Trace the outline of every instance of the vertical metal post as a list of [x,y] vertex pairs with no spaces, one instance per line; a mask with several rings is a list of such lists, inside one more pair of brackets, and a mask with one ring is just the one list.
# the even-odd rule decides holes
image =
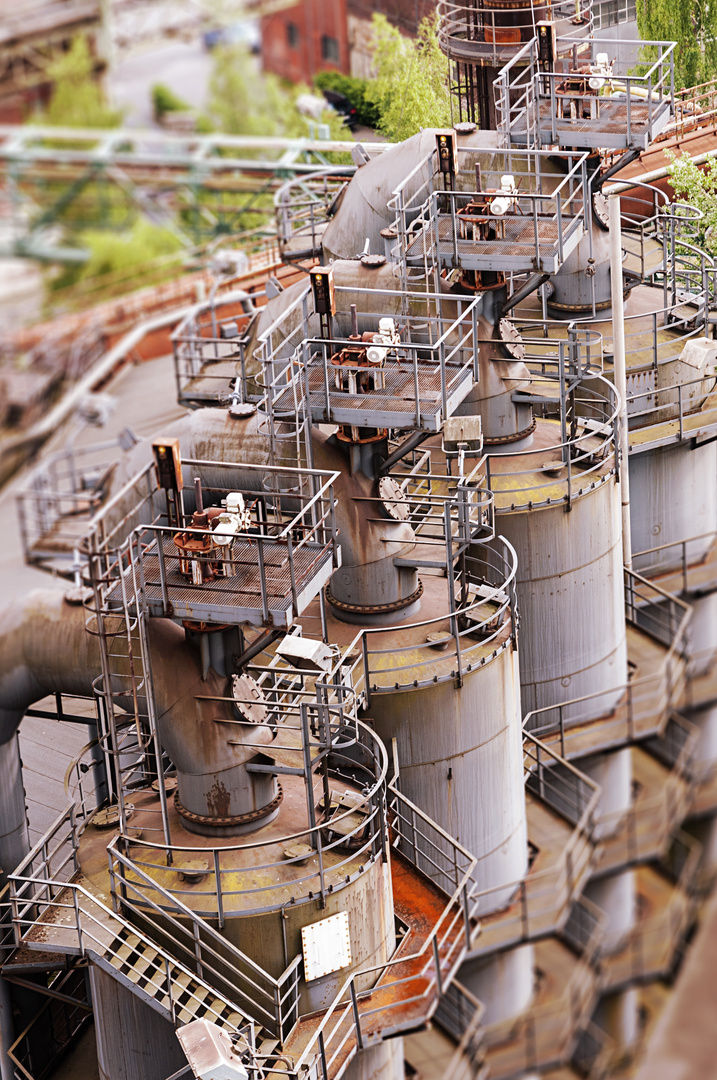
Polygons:
[[360,1017],[358,1007],[355,985],[353,978],[349,985],[356,1035],[357,1047],[360,1052],[363,1048],[363,1040],[360,1025]]
[[608,198],[609,212],[611,290],[613,333],[613,351],[614,383],[619,399],[619,442],[618,451],[621,461],[620,487],[621,491],[623,553],[623,564],[630,569],[632,562],[632,551],[630,517],[629,470],[629,442],[627,408],[625,341],[623,295],[622,252],[620,214],[620,195],[612,194]]
[[434,961],[436,970],[436,985],[439,996],[442,996],[443,992],[443,986],[440,967],[440,961],[438,944],[435,932],[432,940]]
[[224,917],[221,878],[221,869],[219,861],[219,853],[217,849],[214,849],[213,856],[217,905],[218,917],[218,926],[221,930],[224,925]]

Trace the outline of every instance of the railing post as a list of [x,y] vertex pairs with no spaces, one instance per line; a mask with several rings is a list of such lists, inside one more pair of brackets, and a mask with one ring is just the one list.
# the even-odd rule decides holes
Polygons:
[[443,984],[441,975],[439,951],[438,943],[436,934],[434,933],[432,940],[433,953],[436,972],[436,983],[438,994],[441,997],[443,993]]
[[219,860],[219,851],[214,848],[213,856],[215,879],[215,884],[217,904],[218,918],[218,925],[221,930],[224,926],[224,915],[221,882],[221,870]]
[[466,943],[466,947],[470,950],[471,944],[470,911],[469,912],[468,893],[468,883],[466,882],[463,887],[461,895],[464,914],[464,922]]
[[194,951],[196,963],[196,971],[199,977],[203,979],[203,967],[201,957],[201,942],[198,925],[195,920],[192,925],[193,929],[194,947]]
[[76,888],[71,888],[73,899],[73,904],[75,915],[78,943],[81,955],[84,957],[85,953],[84,948],[78,897]]
[[319,1049],[322,1072],[322,1080],[329,1080],[326,1057],[323,1031],[319,1031],[318,1036]]
[[364,672],[364,689],[366,701],[366,707],[370,706],[371,696],[370,675],[368,649],[368,636],[365,631],[362,635],[362,653]]
[[176,1009],[173,991],[173,987],[169,962],[168,956],[164,955],[164,962],[165,974],[167,982],[167,991],[170,1009],[171,1019],[173,1024],[176,1024]]
[[352,979],[349,985],[356,1035],[357,1047],[360,1052],[363,1048],[363,1041],[360,1024],[360,1017],[359,1013],[354,979]]

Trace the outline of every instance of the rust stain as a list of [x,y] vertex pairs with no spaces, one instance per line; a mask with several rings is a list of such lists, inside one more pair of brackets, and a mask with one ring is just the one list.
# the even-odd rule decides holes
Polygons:
[[223,818],[230,816],[230,793],[222,781],[215,781],[207,794],[207,804],[209,816]]

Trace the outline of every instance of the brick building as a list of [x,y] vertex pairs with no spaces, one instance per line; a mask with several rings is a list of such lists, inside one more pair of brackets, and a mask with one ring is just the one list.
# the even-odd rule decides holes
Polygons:
[[373,12],[382,12],[405,36],[414,36],[421,18],[435,14],[435,0],[330,0],[300,0],[300,2],[261,19],[263,63],[265,69],[294,82],[310,82],[315,74],[324,69],[336,69],[348,74],[366,77],[370,74],[371,34],[370,25]]

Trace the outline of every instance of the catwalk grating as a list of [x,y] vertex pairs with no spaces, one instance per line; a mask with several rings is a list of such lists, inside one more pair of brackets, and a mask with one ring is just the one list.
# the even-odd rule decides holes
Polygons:
[[[670,119],[671,107],[668,101],[654,102],[650,108],[647,103],[631,100],[629,110],[627,101],[574,93],[563,95],[556,93],[555,100],[569,109],[569,102],[585,103],[586,108],[592,108],[597,101],[598,115],[579,118],[553,118],[553,103],[549,100],[541,99],[539,107],[539,123],[542,141],[552,141],[553,124],[559,146],[593,149],[598,140],[603,147],[616,149],[633,148],[645,149],[653,138],[665,128]],[[526,141],[527,115],[524,111],[517,116],[510,119],[510,136],[512,141],[518,144]]]
[[[580,202],[578,213],[572,216],[565,210],[562,225],[562,259],[560,255],[559,226],[555,216],[539,215],[535,218],[530,214],[485,219],[496,223],[502,235],[487,240],[457,239],[454,246],[452,217],[442,215],[438,220],[438,242],[436,251],[435,226],[429,225],[407,246],[406,259],[409,266],[422,265],[426,257],[432,258],[437,255],[440,265],[453,266],[457,252],[458,264],[465,269],[523,269],[527,270],[538,269],[554,273],[576,245],[583,233],[582,206]],[[469,229],[472,225],[461,223],[461,228]]]
[[[309,396],[312,420],[316,422],[333,422],[366,427],[416,427],[423,430],[439,431],[443,425],[440,363],[418,360],[418,402],[415,391],[415,375],[412,360],[391,360],[381,368],[385,383],[385,389],[353,394],[336,388],[334,381],[338,367],[328,364],[328,408],[323,365],[320,357],[314,356],[310,362],[309,379]],[[472,364],[445,366],[447,416],[462,402],[471,389],[473,377]],[[276,416],[294,412],[294,391],[288,388],[276,398],[273,407]],[[344,367],[342,371],[366,378],[371,377],[370,369]],[[414,422],[420,406],[420,423]]]
[[[171,537],[165,536],[163,540],[163,557],[165,572],[167,609],[164,602],[158,554],[154,544],[143,552],[142,561],[145,600],[150,614],[156,616],[167,614],[175,617],[235,623],[246,621],[258,626],[267,621],[280,626],[289,625],[317,594],[329,578],[334,568],[331,545],[308,544],[292,551],[293,571],[299,611],[293,611],[292,574],[287,543],[266,538],[262,543],[262,558],[260,563],[258,542],[235,542],[231,549],[231,576],[211,578],[198,587],[179,573],[179,561],[176,548]],[[120,608],[122,601],[121,584],[117,581],[106,597],[107,609]],[[262,579],[264,584],[268,620],[265,616],[262,596]]]

